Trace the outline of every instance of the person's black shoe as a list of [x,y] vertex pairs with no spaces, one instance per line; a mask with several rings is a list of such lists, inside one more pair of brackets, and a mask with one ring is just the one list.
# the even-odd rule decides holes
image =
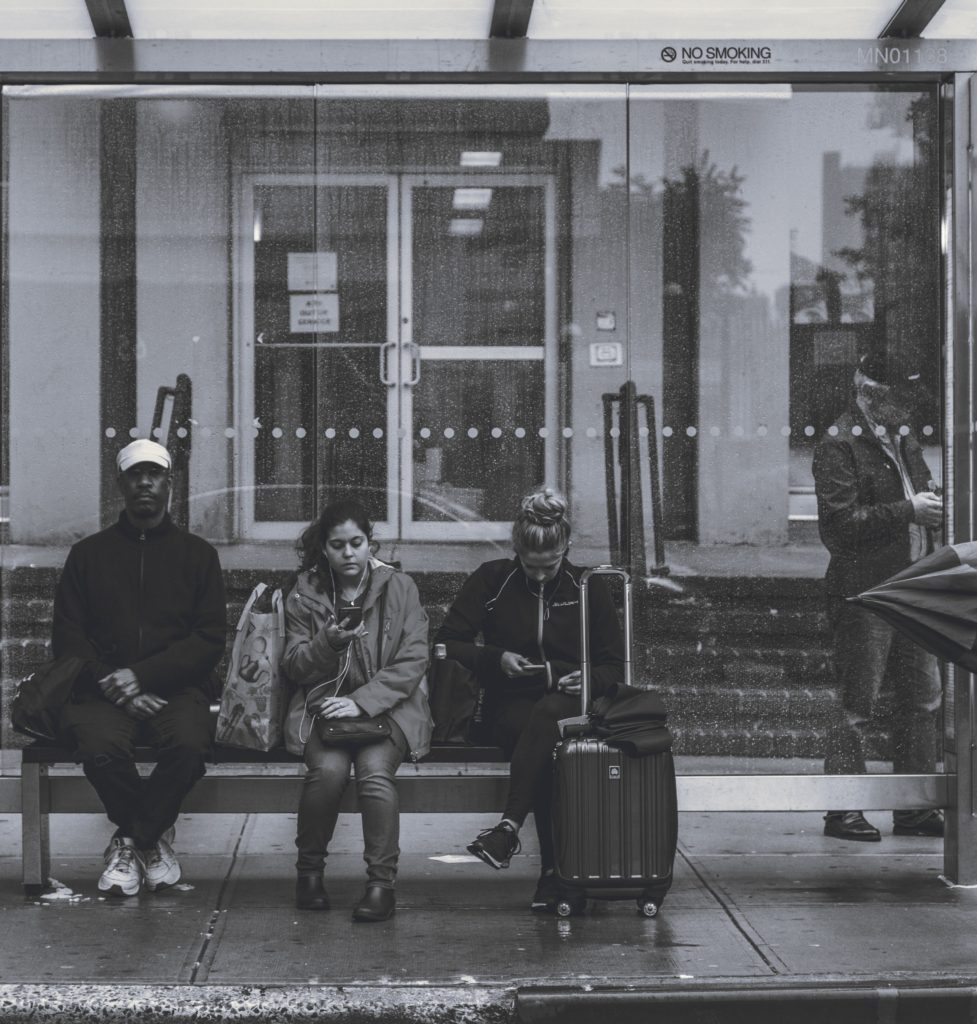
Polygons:
[[395,913],[395,894],[393,889],[376,885],[368,885],[363,897],[353,910],[352,919],[356,922],[376,922],[388,920]]
[[867,821],[861,811],[831,811],[824,815],[824,835],[835,838],[854,841],[867,842],[877,842],[881,840],[881,832]]
[[320,911],[328,911],[330,907],[329,899],[320,874],[298,874],[296,884],[295,902],[298,909]]
[[483,830],[467,848],[467,851],[495,869],[508,868],[511,857],[520,851],[521,845],[517,832],[507,821],[503,821],[489,829]]
[[922,814],[913,812],[902,814],[898,812],[894,814],[893,835],[910,836],[939,837],[944,836],[944,817],[943,812],[937,809]]
[[554,871],[550,870],[542,873],[537,884],[530,908],[534,913],[553,913],[557,904],[563,897],[565,891]]

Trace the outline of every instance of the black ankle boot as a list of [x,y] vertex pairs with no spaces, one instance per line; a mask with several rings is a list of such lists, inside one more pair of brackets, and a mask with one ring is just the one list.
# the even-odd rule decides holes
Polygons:
[[353,910],[352,919],[357,922],[377,922],[389,919],[395,913],[395,895],[393,889],[375,885],[368,885],[363,897]]
[[295,900],[297,909],[321,911],[328,911],[330,907],[328,895],[323,885],[322,876],[318,874],[301,874],[297,875]]

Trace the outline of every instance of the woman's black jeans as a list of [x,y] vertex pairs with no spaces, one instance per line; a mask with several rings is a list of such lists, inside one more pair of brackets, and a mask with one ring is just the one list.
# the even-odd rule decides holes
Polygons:
[[580,698],[560,693],[553,693],[538,697],[500,697],[492,709],[492,740],[505,750],[510,759],[510,779],[509,792],[503,816],[521,825],[532,810],[539,839],[542,870],[555,868],[555,856],[552,838],[551,815],[553,780],[553,752],[559,740],[558,720],[580,714]]

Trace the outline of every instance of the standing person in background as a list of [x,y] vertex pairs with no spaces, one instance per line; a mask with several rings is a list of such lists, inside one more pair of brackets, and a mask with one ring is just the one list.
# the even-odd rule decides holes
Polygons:
[[[493,740],[505,749],[511,761],[509,794],[500,823],[484,831],[468,846],[469,851],[494,868],[505,868],[520,847],[518,832],[532,810],[541,850],[541,875],[530,907],[536,911],[551,909],[560,897],[551,832],[552,753],[559,740],[558,720],[580,714],[580,657],[579,582],[582,568],[569,563],[570,525],[566,500],[548,487],[524,497],[511,530],[515,557],[485,562],[466,580],[435,639],[446,646],[447,656],[472,669],[485,692],[485,719]],[[590,580],[592,680],[595,697],[623,678],[623,641],[617,615],[602,579]]]
[[[394,776],[406,755],[416,760],[428,752],[433,724],[428,707],[425,678],[428,656],[428,621],[413,579],[371,556],[372,526],[363,507],[355,501],[341,501],[328,505],[298,540],[301,572],[286,601],[286,645],[282,667],[298,688],[286,721],[285,740],[289,750],[304,757],[306,772],[298,810],[296,907],[324,912],[331,907],[323,882],[323,870],[352,763],[362,822],[367,878],[366,892],[353,911],[354,922],[386,921],[395,911],[395,884],[399,855],[399,805]],[[388,713],[393,735],[355,749],[323,744],[311,721],[312,715],[337,719],[374,716]]]
[[[181,867],[173,851],[174,825],[183,801],[204,770],[211,743],[210,701],[218,695],[214,673],[226,643],[226,606],[222,573],[216,550],[206,541],[177,527],[168,516],[171,459],[166,447],[142,438],[124,447],[117,455],[118,485],[125,505],[116,524],[75,544],[69,553],[56,591],[53,626],[53,655],[75,655],[87,662],[87,670],[60,715],[59,727],[63,744],[74,750],[116,830],[106,851],[98,888],[109,895],[130,896],[174,885],[181,877]],[[158,761],[149,779],[141,779],[133,759],[133,746],[144,741],[158,749]]]
[[[828,611],[833,633],[833,658],[841,704],[827,737],[826,774],[864,773],[866,769],[862,732],[874,709],[885,678],[890,679],[895,699],[891,724],[894,772],[933,773],[936,765],[936,714],[941,702],[941,682],[937,659],[868,610],[845,600],[897,573],[933,550],[935,533],[942,526],[943,506],[918,442],[909,429],[912,388],[919,374],[897,374],[882,354],[868,354],[860,360],[854,374],[855,403],[832,426],[816,448],[813,465],[821,537],[831,556],[826,576]],[[824,834],[835,838],[858,841],[880,841],[880,832],[857,810],[833,810],[825,815]],[[894,835],[943,835],[943,815],[939,810],[893,812]]]

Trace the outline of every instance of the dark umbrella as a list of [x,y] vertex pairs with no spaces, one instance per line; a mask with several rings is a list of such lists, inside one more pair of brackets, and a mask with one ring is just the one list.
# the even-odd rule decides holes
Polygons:
[[943,547],[879,584],[848,600],[868,608],[927,650],[972,672],[977,672],[977,541]]

